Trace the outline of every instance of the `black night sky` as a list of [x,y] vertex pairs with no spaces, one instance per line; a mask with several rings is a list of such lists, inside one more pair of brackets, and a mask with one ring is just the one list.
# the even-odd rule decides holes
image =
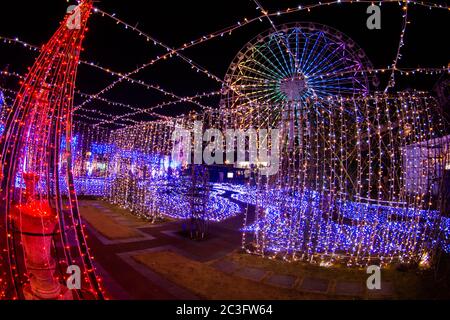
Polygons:
[[[260,15],[254,2],[249,0],[182,1],[103,0],[96,2],[95,6],[127,22],[172,47],[179,47],[184,43],[230,26],[247,18],[252,18]],[[299,21],[312,21],[331,26],[346,34],[362,47],[376,69],[391,65],[397,51],[402,21],[402,10],[398,3],[382,4],[382,30],[370,30],[366,29],[367,3],[352,4],[337,4],[315,9],[308,13],[304,11],[273,18],[276,24]],[[93,13],[89,25],[89,31],[84,45],[83,60],[92,61],[118,72],[127,72],[165,52],[134,32],[116,24],[110,19]],[[450,51],[448,44],[449,14],[445,9],[427,9],[412,4],[409,11],[409,21],[399,67],[413,68],[420,67],[440,67],[449,64]],[[8,1],[8,5],[1,3],[0,36],[20,39],[34,45],[42,45],[50,38],[64,16],[67,6],[76,2],[61,0],[39,1]],[[184,55],[223,79],[233,58],[246,43],[260,33],[271,28],[269,21],[262,19],[221,38],[206,42],[184,51]],[[133,77],[161,87],[180,96],[188,96],[221,89],[220,83],[192,70],[188,64],[177,58],[173,58],[146,69]],[[128,83],[122,83],[104,95],[105,98],[139,107],[149,107],[171,99],[155,91],[150,91]],[[24,74],[27,67],[31,66],[37,54],[17,45],[0,43],[0,68]],[[80,65],[77,86],[80,91],[90,94],[95,94],[117,78],[88,66]],[[412,88],[430,90],[440,76],[415,76],[414,80],[398,77],[398,89]],[[316,1],[262,0],[262,5],[270,11],[305,5]],[[178,104],[161,110],[161,114],[176,115],[200,108],[190,104]],[[95,100],[85,107],[89,109],[97,109],[110,114],[120,114],[124,111]],[[3,78],[3,86],[17,90],[17,79]],[[204,99],[203,104],[218,106],[218,99]],[[151,116],[138,116],[135,120],[151,120]],[[447,0],[433,2],[447,4]],[[76,104],[83,100],[77,97]],[[380,87],[385,87],[385,80]]]

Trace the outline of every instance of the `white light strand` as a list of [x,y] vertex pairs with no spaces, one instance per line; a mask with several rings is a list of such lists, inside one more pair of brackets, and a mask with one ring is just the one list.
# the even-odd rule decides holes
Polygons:
[[393,63],[391,67],[392,68],[392,72],[386,88],[385,87],[385,92],[389,90],[389,88],[394,87],[395,85],[395,75],[397,68],[398,62],[400,61],[401,57],[401,49],[404,45],[404,38],[406,31],[407,26],[409,22],[408,21],[408,5],[409,1],[407,0],[406,0],[402,6],[403,14],[403,21],[398,48]]
[[[130,83],[138,85],[143,87],[149,90],[155,90],[160,92],[165,95],[177,100],[194,104],[198,106],[203,109],[211,109],[211,107],[204,105],[189,99],[189,97],[182,97],[177,95],[162,88],[158,85],[147,84],[147,83],[141,80],[136,80],[127,76],[122,74],[123,73],[113,71],[109,68],[103,67],[93,62],[83,61],[81,59],[80,63],[103,71],[108,74],[114,76],[119,77],[120,79],[128,81]],[[20,40],[17,38],[11,38],[0,36],[0,40],[4,40],[2,41],[9,44],[13,43],[17,43],[22,45],[26,48],[35,51],[40,51],[40,48]],[[90,100],[97,99],[99,94],[94,94]],[[74,110],[80,109],[81,105],[74,107]],[[111,85],[106,88],[114,87],[114,85]],[[109,90],[108,88],[105,92]]]

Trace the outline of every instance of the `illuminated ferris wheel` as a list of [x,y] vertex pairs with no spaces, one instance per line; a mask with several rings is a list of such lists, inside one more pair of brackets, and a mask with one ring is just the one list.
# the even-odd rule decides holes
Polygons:
[[342,33],[332,28],[314,23],[295,23],[281,26],[275,30],[273,29],[261,34],[252,40],[239,52],[229,68],[225,81],[230,87],[227,96],[228,107],[237,108],[257,104],[281,105],[294,102],[304,103],[313,98],[324,98],[337,95],[344,96],[369,93],[370,79],[367,72],[372,66],[363,50],[353,41]]

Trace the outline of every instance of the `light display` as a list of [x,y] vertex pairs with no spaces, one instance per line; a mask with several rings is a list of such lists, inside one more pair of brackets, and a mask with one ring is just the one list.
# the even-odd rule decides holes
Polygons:
[[[191,218],[190,201],[189,195],[190,175],[187,168],[183,168],[181,164],[171,159],[171,138],[175,122],[159,121],[111,131],[101,128],[78,124],[76,130],[80,143],[74,149],[75,158],[74,163],[75,186],[78,195],[97,196],[121,207],[128,209],[134,214],[149,221],[156,221],[164,217],[185,220]],[[206,204],[205,221],[220,222],[241,212],[240,207],[223,196],[220,186],[213,184]]]
[[[186,220],[191,218],[190,202],[189,197],[188,181],[189,177],[179,177],[168,180],[156,181],[151,184],[146,184],[147,192],[147,198],[145,202],[148,213],[143,217],[155,219],[159,217],[168,217],[181,220]],[[213,184],[211,187],[211,191],[206,204],[205,216],[205,220],[213,222],[220,222],[241,213],[239,206],[226,198],[220,190],[220,186]],[[153,213],[153,217],[148,214],[151,212]]]
[[[173,118],[168,116],[164,116],[152,111],[179,104],[188,102],[196,105],[202,109],[211,109],[211,107],[204,105],[196,101],[200,98],[215,96],[221,94],[221,91],[204,92],[196,95],[183,97],[174,94],[162,88],[158,85],[147,83],[141,80],[136,80],[120,73],[101,66],[95,63],[81,60],[80,63],[102,71],[112,76],[119,77],[116,83],[121,81],[125,81],[144,88],[148,90],[155,90],[175,100],[167,102],[163,102],[153,106],[147,107],[138,107],[127,104],[109,100],[101,97],[101,94],[106,92],[115,86],[110,85],[99,93],[95,94],[88,94],[75,90],[75,93],[87,99],[81,104],[74,107],[74,111],[78,111],[75,116],[88,120],[97,122],[103,124],[115,123],[121,119],[125,118],[123,125],[130,124],[126,122],[138,123],[134,120],[128,118],[131,116],[141,114],[147,114],[159,119],[163,119],[167,120]],[[89,109],[82,106],[93,100],[98,100],[115,107],[119,106],[134,111],[120,116],[113,116],[97,110]],[[22,44],[24,47],[33,51],[39,51],[39,48],[18,39],[7,38],[0,36],[0,39],[9,44],[13,43]],[[0,74],[17,77],[23,79],[22,76],[16,73],[4,71]],[[94,113],[102,118],[88,116],[79,112]],[[11,92],[14,90],[6,89]]]
[[[185,102],[191,103],[194,100],[206,96],[216,95],[221,93],[221,91],[200,94],[195,96],[187,97],[177,97],[171,93],[163,90],[156,85],[149,84],[141,80],[136,80],[129,77],[156,63],[179,55],[174,54],[196,45],[224,35],[231,35],[233,31],[256,22],[262,22],[262,17],[268,17],[279,16],[294,13],[300,11],[308,11],[325,6],[342,4],[347,3],[373,3],[370,1],[331,1],[310,5],[300,6],[296,8],[288,8],[284,10],[275,12],[264,12],[262,16],[237,22],[237,24],[224,29],[218,32],[203,36],[198,39],[185,43],[182,47],[175,49],[171,48],[156,40],[152,41],[149,35],[119,19],[114,15],[109,14],[97,8],[93,11],[110,18],[123,27],[134,31],[140,36],[145,38],[149,42],[155,45],[164,47],[168,52],[126,74],[112,71],[108,68],[103,67],[94,62],[81,61],[83,64],[98,69],[111,75],[119,78],[110,85],[106,87],[97,94],[91,95],[78,92],[77,93],[87,98],[81,105],[75,107],[74,109],[78,111],[75,115],[80,118],[85,120],[98,122],[100,124],[108,124],[120,122],[136,122],[128,117],[138,114],[147,114],[168,120],[169,117],[161,116],[152,110],[156,111],[165,107],[172,106]],[[174,98],[174,101],[164,102],[151,107],[134,107],[130,105],[118,102],[110,101],[101,97],[101,95],[109,91],[122,81],[126,81],[150,90],[157,90],[166,94]],[[448,72],[448,66],[444,66],[436,68],[423,67],[415,68],[399,67],[395,62],[392,66],[384,68],[370,68],[362,71],[368,74],[369,77],[387,72],[391,72],[393,78],[396,73],[405,76],[411,76],[417,74],[435,75]],[[86,108],[83,106],[94,100],[100,100],[112,106],[119,106],[136,111],[131,113],[120,116],[112,115],[96,110]],[[204,68],[198,70],[198,65],[194,64],[191,59],[185,58],[183,55],[185,63],[189,63],[193,70],[204,73],[209,78],[214,79],[233,92],[234,89],[228,83],[211,74]],[[0,36],[0,40],[8,44],[21,44],[26,48],[35,51],[39,51],[38,47],[29,44],[17,38],[11,38]],[[439,9],[448,10],[448,7],[442,5],[422,2],[418,1],[408,1],[409,5],[415,5],[432,9]],[[402,2],[394,1],[381,1],[378,5],[387,4],[397,4],[402,5]],[[351,68],[346,72],[340,73],[339,76],[345,76],[346,73],[355,73]],[[88,116],[79,112],[85,112],[98,115],[99,117]],[[207,110],[213,109],[208,106],[197,104],[201,108]],[[403,40],[405,29],[403,29],[401,39]],[[388,88],[395,84],[391,81]],[[399,48],[404,45],[401,40]],[[398,61],[400,57],[396,57],[394,62]],[[327,77],[331,74],[325,74]]]
[[5,108],[6,110],[6,103],[4,95],[2,90],[0,88],[0,137],[3,133],[5,128],[5,123],[6,113]]
[[295,101],[299,103],[305,103],[310,98],[349,94],[361,94],[368,93],[370,84],[366,70],[370,69],[371,65],[364,53],[354,42],[338,31],[328,27],[312,23],[298,24],[280,26],[276,32],[269,31],[259,35],[255,39],[250,41],[238,55],[231,65],[225,80],[232,87],[227,98],[233,109],[237,106],[242,107],[252,104],[277,104],[284,101]]
[[[284,157],[288,154],[292,162],[285,162],[281,172],[274,178],[268,179],[257,175],[255,186],[242,185],[213,184],[206,211],[208,221],[220,221],[241,213],[239,206],[222,195],[229,191],[232,199],[256,206],[256,222],[250,216],[244,226],[244,247],[266,255],[281,255],[288,259],[305,259],[329,263],[339,261],[360,265],[378,261],[385,265],[396,261],[412,263],[427,253],[430,257],[439,245],[448,248],[448,219],[440,215],[438,205],[438,181],[429,178],[441,175],[444,164],[436,147],[441,144],[442,122],[435,112],[437,101],[420,92],[406,93],[393,95],[383,94],[323,98],[316,104],[310,102],[303,108],[313,108],[317,105],[319,110],[306,118],[296,120],[296,127],[301,123],[305,129],[300,132],[296,129],[295,149],[289,149],[290,140],[285,137]],[[141,217],[154,221],[163,216],[178,219],[190,219],[187,176],[183,176],[180,163],[170,163],[170,137],[175,126],[173,122],[161,122],[135,126],[113,131],[109,141],[102,145],[94,143],[90,150],[97,154],[109,153],[107,181],[112,181],[108,200],[131,210]],[[246,114],[223,110],[201,114],[201,118],[207,125],[263,128],[279,124],[284,104],[267,106],[263,105]],[[192,126],[193,118],[181,120],[188,127]],[[240,111],[248,109],[245,105]],[[299,136],[303,138],[301,146]]]
[[[5,70],[2,75],[20,78],[20,92],[6,91],[17,95],[12,108],[0,109],[0,173],[2,233],[0,240],[0,297],[23,298],[63,298],[68,293],[63,289],[64,275],[57,271],[75,263],[83,269],[83,290],[76,291],[74,298],[103,298],[102,289],[93,267],[78,209],[76,195],[100,197],[152,222],[164,217],[194,221],[200,234],[205,234],[208,221],[219,222],[242,213],[238,201],[255,208],[246,212],[243,225],[243,249],[266,256],[280,256],[287,260],[303,260],[327,265],[338,262],[361,266],[376,262],[383,265],[395,262],[418,263],[425,257],[431,262],[438,247],[450,252],[449,219],[441,213],[439,180],[444,170],[443,155],[437,151],[442,144],[443,127],[434,99],[421,92],[388,93],[395,85],[396,75],[448,73],[448,66],[433,68],[400,68],[399,63],[409,20],[408,11],[411,6],[448,10],[447,6],[418,1],[379,1],[400,6],[403,10],[403,21],[398,50],[391,66],[385,68],[374,68],[363,51],[350,38],[329,27],[313,23],[301,23],[276,26],[273,17],[356,1],[329,1],[272,12],[267,11],[255,0],[261,14],[173,48],[111,14],[92,6],[92,1],[86,0],[80,3],[81,23],[79,28],[68,28],[66,19],[52,38],[42,49],[16,39],[0,37],[3,43],[16,43],[40,54],[26,77]],[[186,166],[171,159],[172,133],[177,126],[192,128],[194,119],[202,120],[205,126],[223,129],[280,128],[282,132],[280,170],[274,177],[264,177],[252,166],[247,185],[212,184],[205,180],[206,172],[188,175]],[[90,10],[134,32],[152,45],[164,48],[165,53],[126,73],[113,71],[98,64],[79,59]],[[185,50],[215,38],[228,36],[244,26],[268,20],[273,28],[249,42],[235,58],[224,80],[184,55]],[[133,77],[146,68],[174,56],[221,85],[221,89],[189,96],[180,96],[160,86]],[[135,106],[101,97],[123,81],[148,90],[156,91],[171,99],[151,106]],[[77,66],[81,63],[114,76],[116,80],[95,94],[87,94],[74,89]],[[182,103],[199,106],[203,113],[174,117],[159,115],[159,110]],[[126,110],[122,115],[86,108],[87,104],[95,100]],[[390,73],[390,78],[384,93],[373,93],[376,75]],[[204,104],[200,99],[219,95],[223,97],[219,110]],[[151,115],[156,121],[143,124],[131,117],[141,114]],[[75,93],[85,99],[79,106],[72,106]],[[72,116],[95,123],[91,125],[73,122]],[[39,234],[39,241],[28,237],[28,233]],[[120,125],[122,129],[110,130],[108,125]],[[36,254],[36,247],[44,248],[42,254]],[[1,123],[9,112],[6,127]],[[0,108],[4,105],[0,91]]]
[[[407,92],[393,95],[383,93],[319,98],[312,98],[303,104],[295,102],[297,110],[294,129],[294,138],[284,134],[281,172],[270,179],[257,175],[254,186],[216,184],[212,185],[207,214],[208,221],[221,221],[240,213],[239,207],[224,196],[222,192],[230,192],[233,199],[256,206],[256,221],[246,216],[243,239],[245,248],[266,255],[281,255],[288,259],[299,259],[327,263],[339,261],[360,265],[378,261],[384,265],[396,261],[414,263],[425,254],[431,257],[439,245],[448,246],[447,218],[440,216],[438,201],[438,181],[429,178],[441,176],[444,164],[436,147],[442,144],[443,125],[439,116],[434,112],[437,108],[435,99],[419,92]],[[170,161],[171,135],[176,123],[163,121],[149,123],[113,131],[110,140],[95,152],[102,155],[108,148],[112,150],[108,164],[108,181],[112,181],[109,201],[129,209],[143,218],[155,220],[162,216],[180,219],[190,219],[188,192],[180,164]],[[289,102],[286,96],[284,103],[258,106],[240,105],[235,113],[233,108],[208,112],[195,116],[206,124],[221,128],[262,128],[283,126],[282,114]],[[195,119],[191,117],[175,121],[189,128]],[[309,114],[306,109],[317,110]]]
[[405,1],[402,5],[403,14],[402,29],[401,31],[399,43],[396,55],[393,62],[392,67],[391,75],[387,86],[385,90],[386,93],[390,88],[395,86],[395,76],[397,69],[398,64],[401,59],[401,49],[404,45],[404,40],[407,26],[409,22],[408,19],[408,15],[409,1]]
[[[442,143],[443,128],[434,99],[418,93],[405,93],[393,96],[381,94],[361,96],[325,98],[318,103],[311,103],[303,106],[296,116],[293,136],[288,135],[289,128],[284,126],[286,133],[283,140],[281,158],[282,167],[276,177],[268,179],[258,175],[255,189],[250,189],[250,196],[234,195],[237,200],[249,199],[256,207],[256,223],[245,228],[245,248],[266,255],[281,255],[287,259],[302,259],[310,261],[331,263],[344,260],[348,264],[364,265],[377,261],[384,264],[400,261],[406,263],[415,263],[425,254],[432,256],[439,244],[438,235],[443,218],[439,213],[439,180],[429,178],[438,177],[444,166],[442,159],[436,150]],[[277,106],[245,107],[246,112],[238,113],[234,121],[236,126],[252,127],[283,126],[283,119],[275,115],[284,113],[282,104]],[[319,111],[305,113],[305,109]]]
[[[71,150],[72,144],[72,115],[74,84],[87,22],[93,3],[88,0],[80,3],[77,11],[80,15],[80,24],[74,27],[69,27],[70,13],[64,20],[54,35],[44,47],[24,81],[8,116],[5,132],[1,138],[0,161],[2,165],[1,175],[2,201],[0,216],[2,220],[2,232],[0,240],[0,249],[3,261],[9,261],[8,266],[2,265],[2,274],[6,274],[0,282],[9,298],[44,299],[72,299],[103,298],[103,293],[92,263],[79,213],[73,181]],[[64,290],[65,269],[70,265],[78,265],[82,271],[82,289],[71,291]],[[65,177],[67,190],[64,197],[59,177]],[[61,142],[64,138],[64,149],[61,151]]]
[[[325,6],[359,3],[373,4],[373,1],[340,1],[321,2],[314,4],[294,7],[274,12],[269,12],[260,8],[263,15],[250,19],[244,18],[243,21],[239,21],[234,25],[185,43],[180,48],[173,48],[156,39],[138,28],[123,21],[114,14],[110,14],[98,8],[94,8],[94,12],[104,17],[108,17],[126,29],[134,32],[140,37],[146,40],[149,44],[160,47],[168,52],[155,58],[131,71],[124,75],[120,73],[114,73],[120,78],[97,93],[94,97],[96,98],[112,89],[119,83],[125,80],[134,83],[141,85],[143,81],[136,81],[129,77],[135,75],[146,68],[154,65],[158,62],[177,57],[189,65],[195,71],[203,74],[221,84],[226,89],[243,98],[248,100],[250,97],[243,95],[232,86],[229,81],[224,81],[183,54],[183,51],[194,46],[219,37],[230,36],[234,31],[253,23],[262,22],[264,18],[277,17],[302,11],[309,12],[314,9],[318,9]],[[373,76],[379,72],[383,73],[387,71],[392,71],[390,86],[395,84],[394,77],[396,72],[403,75],[413,74],[416,72],[434,73],[446,72],[448,67],[429,69],[425,68],[409,69],[401,69],[396,65],[400,58],[400,49],[403,45],[403,40],[407,22],[407,12],[404,15],[404,27],[402,30],[398,52],[392,67],[377,69],[370,68],[361,71],[360,66],[356,69],[367,74],[369,76]],[[385,4],[402,5],[400,6],[414,5],[430,9],[439,9],[448,10],[447,6],[439,4],[429,3],[421,1],[405,1],[388,0],[378,2],[379,5]],[[353,74],[356,79],[355,69],[351,68],[344,70],[344,74],[331,74],[336,78],[341,77],[347,77],[345,73]],[[173,103],[183,102],[186,101],[191,103],[191,99],[183,100],[183,99]],[[80,105],[83,106],[92,100],[88,99]],[[200,106],[206,110],[212,110],[207,106]],[[156,107],[156,108],[166,106],[165,104]],[[352,41],[349,45],[356,45]],[[330,79],[330,74],[325,75]],[[324,86],[323,82],[319,86]],[[97,119],[102,123],[102,119]],[[317,49],[313,46],[312,50]]]
[[[145,32],[119,18],[114,14],[110,14],[98,8],[94,8],[94,12],[104,17],[110,18],[117,24],[128,30],[132,31],[151,45],[160,47],[168,51],[164,54],[156,57],[148,62],[129,72],[127,76],[136,74],[148,67],[152,66],[161,61],[176,57],[189,64],[193,70],[204,74],[208,77],[217,81],[225,86],[229,86],[229,83],[216,76],[183,55],[183,51],[195,46],[217,38],[222,38],[226,36],[230,36],[236,31],[253,23],[262,23],[264,18],[268,18],[272,25],[271,18],[301,12],[309,12],[323,7],[350,4],[373,4],[373,1],[367,0],[361,0],[357,1],[351,0],[332,0],[294,7],[289,7],[285,9],[271,12],[264,10],[260,4],[256,2],[262,14],[259,16],[251,18],[244,18],[232,25],[221,30],[205,35],[193,40],[186,42],[178,48],[173,48],[156,39]],[[408,23],[407,12],[408,5],[423,7],[428,9],[449,10],[449,6],[441,4],[410,0],[406,1],[390,0],[378,1],[377,5],[399,5],[406,9],[403,15],[404,21],[400,39],[399,48],[393,64],[391,68],[382,69],[383,71],[392,70],[390,86],[395,84],[394,78],[396,72],[403,73],[397,65],[397,63],[400,59],[400,51],[402,46],[407,23]],[[121,78],[99,92],[99,94],[103,94],[110,90],[124,79]],[[230,86],[229,89],[234,90]]]
[[[226,79],[234,89],[225,95],[222,113],[233,110],[227,120],[228,126],[243,129],[255,128],[260,129],[280,128],[282,132],[280,170],[276,176],[267,178],[256,171],[255,189],[250,189],[250,196],[235,194],[235,198],[242,201],[248,198],[255,207],[255,217],[246,217],[247,221],[256,221],[244,226],[243,247],[259,254],[329,264],[339,261],[360,266],[376,262],[382,265],[393,262],[418,263],[424,255],[432,258],[441,241],[438,235],[446,219],[439,214],[439,186],[444,164],[437,150],[446,143],[441,138],[445,132],[435,99],[419,92],[408,92],[391,95],[379,93],[369,94],[365,70],[370,69],[364,55],[350,40],[335,31],[331,37],[328,28],[313,25],[275,26],[271,21],[272,30],[252,40],[244,47],[230,67]],[[388,87],[392,86],[400,54],[393,63],[391,81]],[[399,50],[403,43],[405,28],[403,28]],[[347,73],[345,63],[351,64]],[[321,45],[322,38],[327,44]],[[312,76],[307,73],[313,69]]]

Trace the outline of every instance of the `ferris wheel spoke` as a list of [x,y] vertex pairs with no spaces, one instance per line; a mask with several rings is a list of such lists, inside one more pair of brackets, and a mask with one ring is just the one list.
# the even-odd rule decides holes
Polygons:
[[305,55],[307,51],[306,49],[310,40],[310,39],[305,32],[301,31],[302,34],[305,39],[303,43],[302,55],[301,57],[300,64],[300,68],[302,68],[303,70],[304,65],[304,61]]
[[323,34],[321,31],[318,36],[315,39],[312,48],[308,50],[308,55],[305,62],[305,69],[303,70],[306,70],[310,68],[310,61],[311,55],[316,53],[316,48],[320,37],[324,35]]
[[[245,106],[253,100],[257,101],[266,100],[266,98],[269,98],[269,100],[275,100],[275,98],[271,96],[275,95],[274,94],[272,90],[268,89],[264,90],[250,91],[249,92],[243,91],[241,91],[241,93],[246,95],[249,99],[248,98],[249,101],[241,105]],[[266,92],[266,94],[262,95],[261,94]]]
[[[328,70],[337,69],[339,70],[339,66],[342,65],[346,65],[344,60],[340,57],[339,56],[341,52],[342,51],[338,50],[343,48],[343,44],[342,44],[335,48],[325,57],[318,63],[315,65],[313,69],[309,71],[310,75],[312,73],[320,72],[324,73],[328,71]],[[321,68],[323,69],[318,69]]]
[[340,83],[344,85],[344,84],[351,83],[353,82],[353,78],[349,76],[345,77],[340,77],[334,76],[336,77],[315,77],[311,79],[310,83],[315,86],[322,86],[339,82]]
[[289,36],[287,38],[289,53],[291,60],[291,66],[292,74],[298,74],[299,70],[300,63],[300,59],[299,55],[300,51],[300,43],[299,39],[298,30],[297,28],[293,28],[293,29],[286,32]]
[[[322,70],[322,69],[334,67],[337,63],[342,62],[341,59],[335,59],[336,55],[340,54],[339,53],[340,46],[335,47],[330,44],[323,47],[330,50],[327,50],[327,55],[320,56],[318,55],[316,60],[314,61],[315,63],[311,65],[311,68],[308,68],[307,73],[310,74],[317,72],[316,70]],[[322,50],[321,55],[323,52]]]
[[297,74],[300,68],[299,51],[299,32],[298,28],[293,29],[295,30],[296,49],[295,58],[296,59],[295,64],[296,62],[295,73]]
[[[286,59],[286,55],[289,55],[290,57],[290,53],[287,42],[288,39],[283,39],[285,38],[283,34],[279,34],[277,37],[276,45],[280,53],[280,55],[283,59],[284,63],[283,66],[284,66],[288,76],[290,76],[292,73],[292,69],[288,66],[290,65]],[[286,49],[282,49],[280,43],[281,41],[285,48]]]
[[337,83],[339,82],[340,84],[344,85],[348,83],[352,83],[352,79],[348,77],[347,78],[343,77],[315,77],[311,79],[310,78],[310,82],[311,86],[322,87]]
[[277,82],[273,81],[266,81],[265,79],[257,78],[245,75],[242,75],[237,81],[232,83],[233,86],[248,87],[262,87],[260,86],[271,87],[276,86]]
[[[268,63],[269,65],[266,64],[262,62],[258,59],[257,55],[256,55],[250,60],[245,62],[248,62],[245,64],[254,64],[258,66],[269,74],[278,79],[283,73],[283,71],[276,67],[275,66],[270,60],[265,58],[264,62]],[[256,52],[260,55],[264,55],[264,57],[265,57],[264,53],[261,51]]]
[[[317,100],[336,95],[352,96],[356,93],[363,93],[368,91],[368,75],[364,71],[369,68],[370,64],[359,48],[346,46],[352,40],[328,28],[309,24],[297,24],[291,27],[282,27],[283,32],[274,32],[266,33],[248,44],[239,56],[228,82],[238,89],[240,96],[233,98],[233,105],[252,109],[252,103],[265,104],[270,104],[273,108],[264,108],[270,113],[283,114],[283,108],[298,103],[294,108],[299,112],[300,108],[312,108],[320,120],[324,112],[332,112],[329,104],[318,102],[314,104],[309,104],[310,99]],[[275,116],[267,119],[275,122]]]
[[[267,73],[261,70],[258,70],[253,68],[247,64],[243,63],[242,62],[239,66],[239,68],[246,69],[246,70],[257,74],[265,78],[269,78],[275,80],[279,79],[279,75],[276,73],[271,72],[270,74]],[[253,60],[252,63],[257,64],[255,65],[259,66],[266,71],[270,72],[270,69],[266,66],[262,64],[255,60]]]
[[[285,71],[281,70],[278,66],[275,65],[273,61],[268,58],[259,48],[255,48],[255,52],[257,52],[264,60],[265,61],[276,70],[280,77],[285,75]],[[277,59],[274,60],[279,64],[279,60]],[[270,53],[273,55],[273,52]]]
[[348,91],[344,88],[346,87],[337,86],[333,86],[329,85],[331,86],[327,86],[323,89],[318,89],[314,91],[319,95],[317,96],[325,96],[340,95],[345,93],[349,93],[352,91]]
[[[311,73],[314,69],[319,67],[322,62],[326,61],[326,57],[323,57],[324,53],[329,49],[329,45],[326,41],[325,45],[323,45],[320,51],[309,66],[308,65],[306,69],[304,69],[304,73],[307,74]],[[311,68],[312,66],[312,70]]]
[[248,80],[244,83],[240,82],[233,83],[234,86],[240,87],[251,88],[255,88],[266,87],[272,89],[275,87],[275,83],[271,85],[270,83],[258,81],[254,79],[250,79],[247,77],[243,76],[241,80]]
[[256,82],[261,83],[268,83],[272,82],[276,83],[278,81],[275,79],[270,79],[260,76],[265,76],[256,73],[248,72],[249,73],[242,72],[241,77],[240,75],[241,80],[240,81],[244,80]]
[[328,80],[322,82],[318,82],[314,84],[317,89],[317,91],[321,91],[328,92],[327,96],[329,96],[330,92],[339,93],[337,94],[351,93],[355,91],[355,89],[353,88],[351,80],[343,79],[335,79],[334,81]]
[[355,69],[358,70],[362,69],[358,66],[356,69],[354,65],[350,65],[340,68],[334,65],[334,70],[323,70],[321,74],[315,74],[310,78],[313,79],[319,78],[322,79],[326,78],[331,79],[338,79],[336,78],[345,79],[347,78],[352,79],[357,78],[359,77]]
[[[349,78],[351,79],[359,76],[358,74],[354,74],[356,73],[354,65],[343,66],[339,65],[334,65],[336,66],[331,66],[329,70],[326,69],[322,71],[323,72],[319,74],[315,74],[310,78],[313,79],[318,79],[316,78],[325,79],[325,78],[332,79],[341,79],[343,80]],[[356,69],[360,69],[358,66]],[[361,77],[364,78],[364,75]]]
[[285,42],[287,43],[286,45],[288,49],[286,49],[290,52],[288,56],[289,62],[289,67],[291,76],[292,75],[296,75],[296,63],[294,53],[293,55],[291,45],[289,42]]
[[[283,71],[283,76],[288,77],[289,77],[289,70],[286,69],[286,65],[281,62],[280,59],[275,53],[270,45],[274,40],[272,38],[268,46],[267,47],[268,51],[270,52],[272,56],[279,65],[280,67]],[[282,55],[282,58],[284,58],[284,55]]]

